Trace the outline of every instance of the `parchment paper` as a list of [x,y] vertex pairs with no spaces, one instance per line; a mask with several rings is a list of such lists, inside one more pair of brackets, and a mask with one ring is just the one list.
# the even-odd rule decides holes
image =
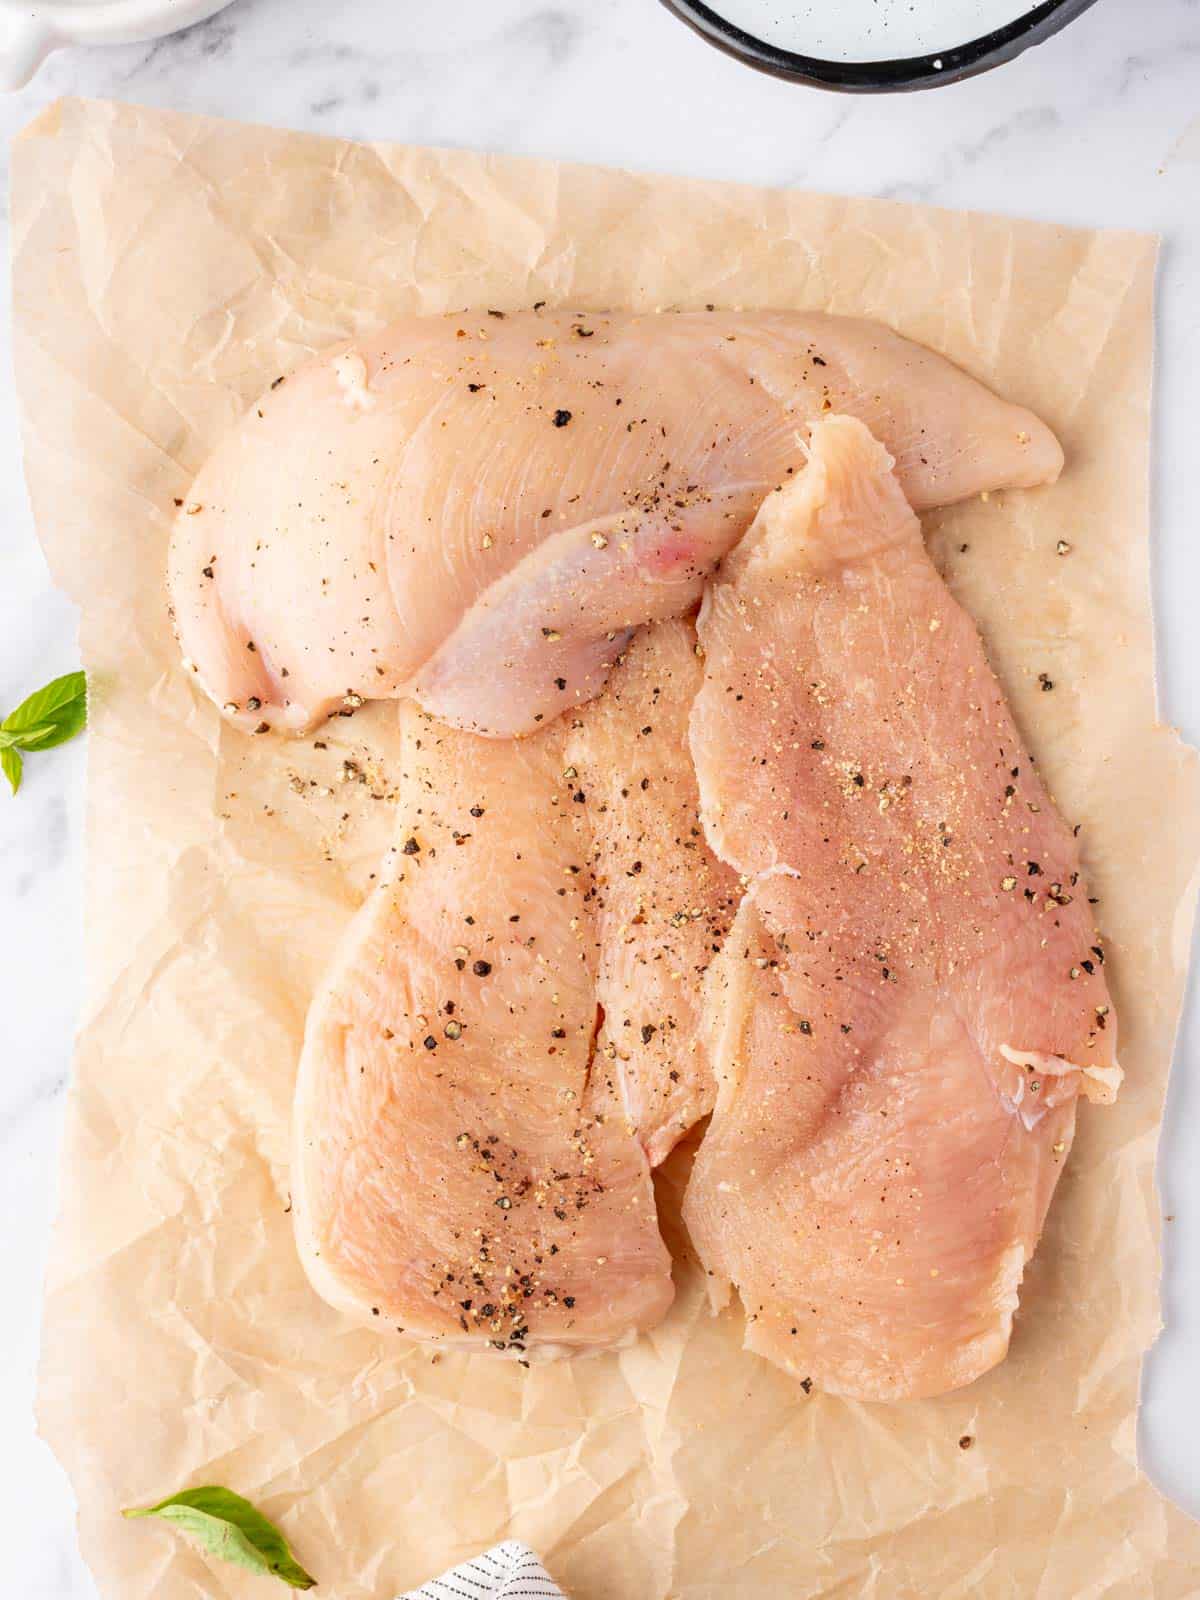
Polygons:
[[[382,1600],[507,1534],[530,1541],[577,1600],[818,1596],[1141,1600],[1200,1594],[1200,1533],[1137,1474],[1134,1419],[1140,1359],[1158,1326],[1154,1148],[1188,949],[1200,838],[1197,761],[1156,719],[1146,541],[1154,242],[983,216],[444,152],[342,143],[115,105],[67,101],[48,110],[17,143],[14,166],[15,311],[29,483],[54,573],[82,607],[82,649],[93,680],[87,903],[89,990],[71,1100],[57,1243],[47,1294],[40,1422],[78,1489],[84,1552],[111,1600],[266,1595],[273,1585],[207,1562],[167,1529],[121,1523],[117,1510],[196,1482],[221,1481],[262,1503],[337,1600]],[[315,1298],[298,1267],[287,1213],[289,1099],[307,1000],[375,866],[388,831],[388,804],[336,779],[343,756],[394,763],[391,713],[379,706],[327,729],[328,751],[228,732],[182,672],[164,611],[163,558],[174,498],[245,403],[309,352],[407,310],[524,306],[539,298],[585,307],[808,306],[878,317],[943,351],[1059,429],[1070,466],[1056,489],[998,496],[928,520],[934,552],[975,616],[1065,815],[1077,822],[1110,956],[1127,1080],[1116,1109],[1082,1108],[1080,1136],[1025,1283],[1012,1356],[996,1373],[951,1398],[885,1408],[811,1395],[740,1348],[740,1314],[710,1319],[685,1261],[677,1306],[663,1327],[623,1354],[534,1368],[426,1351],[349,1325]],[[668,1214],[681,1177],[677,1162],[661,1184]]]

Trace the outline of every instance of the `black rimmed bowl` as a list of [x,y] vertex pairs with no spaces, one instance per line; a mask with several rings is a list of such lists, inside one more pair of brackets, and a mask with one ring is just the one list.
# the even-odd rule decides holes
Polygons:
[[[1096,0],[1043,0],[1006,25],[968,41],[951,44],[934,54],[891,59],[843,61],[798,53],[757,37],[701,0],[661,0],[665,6],[710,43],[747,64],[772,75],[824,89],[854,93],[884,93],[926,89],[961,80],[998,66],[1059,31],[1089,8]],[[823,0],[823,4],[839,4],[841,0]]]

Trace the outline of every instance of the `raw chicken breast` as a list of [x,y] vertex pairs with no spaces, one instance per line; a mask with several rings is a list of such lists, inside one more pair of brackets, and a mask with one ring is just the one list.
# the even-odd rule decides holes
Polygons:
[[362,345],[341,347],[275,383],[203,467],[178,518],[169,559],[170,597],[183,653],[208,694],[247,730],[305,729],[348,699],[412,696],[446,723],[493,736],[520,735],[596,694],[634,626],[688,611],[718,559],[743,535],[765,494],[795,469],[798,431],[831,409],[861,416],[891,448],[904,489],[917,508],[950,503],[984,490],[1052,481],[1063,461],[1057,441],[1032,414],[1001,401],[943,359],[872,323],[808,313],[601,315],[540,312],[404,319]]
[[614,1344],[657,1321],[671,1300],[670,1265],[657,1231],[649,1170],[712,1105],[716,1086],[700,1037],[702,979],[737,907],[737,876],[713,857],[701,832],[687,721],[701,675],[692,624],[674,620],[643,631],[616,666],[607,693],[573,719],[521,743],[488,741],[439,726],[409,703],[400,706],[405,752],[396,847],[310,1014],[296,1100],[294,1204],[301,1254],[318,1292],[342,1309],[385,1317],[412,1336],[539,1351]]
[[705,1006],[718,1083],[717,1105],[686,1193],[685,1219],[719,1296],[736,1284],[747,1314],[746,1345],[823,1389],[869,1400],[931,1395],[970,1382],[1005,1356],[1021,1279],[1072,1139],[1077,1095],[1106,1101],[1116,1094],[1115,1026],[1077,850],[1026,753],[975,630],[932,567],[886,451],[857,420],[833,417],[813,428],[811,464],[799,479],[771,498],[708,592],[698,626],[707,661],[690,728],[705,827],[715,851],[749,880],[735,927],[710,975]]
[[595,893],[586,831],[563,786],[562,728],[513,747],[439,727],[408,703],[400,708],[406,744],[397,841],[384,881],[365,905],[310,1016],[297,1088],[293,1190],[298,1241],[309,1276],[327,1301],[369,1319],[377,1316],[412,1336],[524,1352],[612,1346],[659,1322],[672,1300],[670,1259],[659,1235],[647,1159],[621,1115],[585,1102],[597,1028],[595,949],[589,905]]
[[741,896],[736,874],[712,855],[700,826],[697,784],[688,743],[689,714],[703,676],[692,623],[679,620],[655,625],[639,633],[614,670],[604,693],[578,716],[566,741],[567,781],[590,830],[601,1025],[593,1080],[607,1084],[654,1166],[659,1164],[687,1131],[712,1109],[716,1085],[700,1033],[702,981],[727,932]]

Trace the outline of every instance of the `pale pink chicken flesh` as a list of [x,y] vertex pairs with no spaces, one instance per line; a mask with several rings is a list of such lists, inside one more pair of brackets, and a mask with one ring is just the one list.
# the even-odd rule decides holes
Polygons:
[[[277,385],[205,469],[182,510],[172,550],[171,593],[182,645],[207,689],[243,727],[297,729],[359,699],[409,695],[444,721],[493,736],[490,743],[436,724],[410,703],[399,709],[407,743],[397,850],[311,1013],[296,1105],[296,1214],[301,1251],[315,1286],[334,1304],[425,1338],[540,1352],[616,1345],[659,1320],[671,1299],[669,1263],[657,1232],[647,1172],[712,1105],[716,1090],[700,995],[740,897],[736,868],[716,859],[702,833],[686,725],[701,674],[691,623],[659,620],[687,611],[768,490],[796,471],[804,422],[840,403],[870,418],[898,451],[908,491],[921,506],[1056,477],[1062,454],[1044,426],[931,354],[878,327],[821,316],[413,319],[360,350],[341,350]],[[465,937],[506,898],[526,907],[506,915],[503,970]],[[518,746],[495,737],[528,734],[573,706],[574,715]]]
[[597,996],[603,1018],[592,1076],[607,1083],[652,1163],[658,1166],[682,1136],[712,1109],[716,1086],[701,1035],[701,995],[704,976],[727,934],[741,896],[736,873],[712,855],[700,825],[697,783],[688,741],[690,706],[703,678],[692,623],[680,620],[655,624],[639,633],[615,668],[604,693],[576,718],[564,745],[571,797],[583,806],[591,839],[590,858],[596,889],[593,905],[598,977]]
[[304,730],[347,701],[410,696],[448,724],[494,736],[522,735],[595,695],[636,625],[688,612],[716,564],[744,533],[766,493],[795,471],[803,427],[831,409],[861,416],[889,446],[905,491],[917,509],[952,503],[984,490],[1037,485],[1057,477],[1063,458],[1053,434],[1029,412],[999,399],[943,358],[876,324],[813,313],[578,314],[546,311],[403,319],[372,339],[325,354],[273,384],[202,468],[178,516],[169,557],[170,600],[183,653],[208,695],[247,731]]
[[598,1025],[589,836],[563,782],[563,726],[519,745],[493,743],[440,726],[407,702],[400,708],[405,748],[396,845],[383,880],[359,914],[309,1018],[296,1095],[293,1194],[301,1257],[315,1286],[334,1306],[418,1338],[525,1352],[616,1346],[660,1320],[672,1300],[670,1259],[659,1235],[648,1161],[624,1117],[602,1096],[594,1104],[588,1084]]
[[[726,934],[738,897],[736,875],[710,855],[699,824],[697,787],[687,742],[689,710],[701,676],[692,624],[675,620],[643,631],[615,668],[607,693],[574,718],[520,743],[487,741],[441,726],[408,703],[399,707],[405,744],[396,844],[383,879],[352,926],[336,966],[310,1011],[295,1110],[295,1212],[302,1257],[317,1289],[336,1306],[388,1322],[415,1337],[537,1351],[615,1344],[657,1320],[670,1302],[669,1264],[658,1236],[648,1172],[712,1106],[716,1085],[699,1037],[703,975]],[[498,1299],[511,1275],[521,1294]]]
[[1021,1279],[1072,1139],[1077,1095],[1111,1100],[1120,1078],[1104,963],[1072,832],[1059,817],[1020,738],[975,629],[933,568],[886,451],[857,420],[833,417],[813,428],[810,466],[765,507],[706,595],[699,622],[706,676],[692,714],[691,739],[708,842],[748,883],[736,925],[708,976],[706,1020],[718,1085],[717,1103],[686,1192],[684,1217],[719,1301],[736,1285],[746,1311],[746,1345],[823,1389],[872,1400],[936,1394],[971,1381],[1005,1356]]

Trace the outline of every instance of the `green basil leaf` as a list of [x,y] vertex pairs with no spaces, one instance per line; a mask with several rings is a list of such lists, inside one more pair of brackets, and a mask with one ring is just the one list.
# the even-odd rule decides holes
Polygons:
[[28,735],[30,730],[47,725],[51,731],[38,741],[38,749],[49,749],[66,742],[83,730],[87,719],[86,692],[86,675],[78,671],[57,678],[33,693],[5,718],[0,728],[4,732]]
[[207,1553],[261,1575],[273,1575],[294,1589],[305,1590],[315,1587],[317,1581],[296,1562],[282,1533],[248,1501],[224,1487],[208,1486],[183,1491],[147,1508],[125,1510],[122,1515],[130,1519],[157,1517],[170,1522],[194,1538]]
[[9,731],[0,726],[0,749],[14,748],[19,749],[32,749],[56,731],[52,724],[43,724],[26,730]]
[[12,793],[15,797],[21,785],[23,768],[22,756],[14,749],[5,748],[0,751],[0,768],[10,784]]

